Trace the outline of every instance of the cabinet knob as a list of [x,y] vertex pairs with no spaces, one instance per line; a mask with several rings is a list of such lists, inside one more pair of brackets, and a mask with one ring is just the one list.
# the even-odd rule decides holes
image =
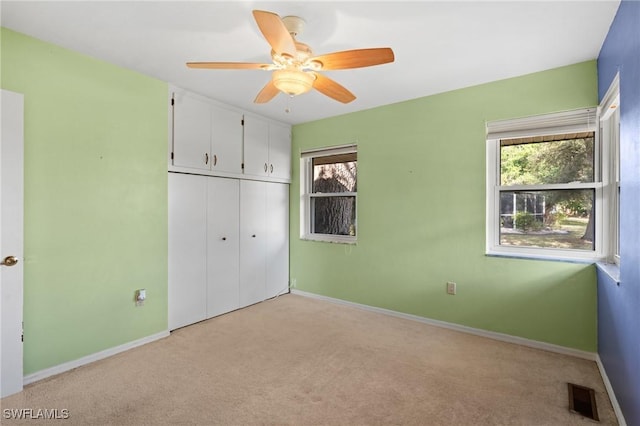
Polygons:
[[217,164],[217,155],[214,154],[213,159],[213,166],[216,166]]
[[256,236],[256,234],[254,234],[253,233],[252,238],[255,238]]
[[273,173],[274,168],[272,163],[270,166],[270,173]]
[[266,162],[264,165],[264,172],[266,173],[268,169],[268,166]]
[[226,241],[227,238],[226,237],[222,237],[222,241]]
[[204,154],[205,158],[205,164],[207,164],[208,166],[209,160],[209,154],[207,153]]

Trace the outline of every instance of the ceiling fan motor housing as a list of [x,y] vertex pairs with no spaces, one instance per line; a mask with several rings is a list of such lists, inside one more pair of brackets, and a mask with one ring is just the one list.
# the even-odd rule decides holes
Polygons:
[[287,30],[294,38],[299,35],[303,33],[305,26],[306,22],[301,18],[297,16],[286,16],[281,19]]

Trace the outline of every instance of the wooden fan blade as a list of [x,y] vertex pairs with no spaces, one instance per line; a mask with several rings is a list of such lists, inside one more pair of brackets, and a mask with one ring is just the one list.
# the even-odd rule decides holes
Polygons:
[[270,80],[257,95],[253,103],[264,103],[268,102],[276,96],[279,92],[279,91],[274,84],[272,80]]
[[368,49],[358,49],[331,53],[315,57],[310,60],[320,62],[323,70],[338,70],[372,66],[392,62],[394,61],[394,54],[391,48],[372,48]]
[[260,30],[267,41],[271,46],[274,52],[281,54],[286,54],[292,57],[294,57],[296,53],[296,48],[295,43],[281,19],[277,14],[271,12],[258,10],[253,10],[253,15]]
[[319,73],[316,73],[316,79],[314,82],[313,87],[320,92],[329,97],[345,104],[350,102],[356,99],[355,95],[354,95],[348,90],[344,87],[333,80]]
[[264,69],[270,66],[271,64],[250,63],[234,62],[189,62],[185,65],[190,68],[203,69]]

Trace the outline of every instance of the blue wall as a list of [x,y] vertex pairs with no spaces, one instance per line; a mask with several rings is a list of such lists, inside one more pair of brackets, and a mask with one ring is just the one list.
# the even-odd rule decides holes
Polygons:
[[620,131],[621,157],[621,239],[620,243],[621,261],[619,285],[600,269],[598,275],[598,352],[628,425],[640,425],[640,1],[623,0],[601,50],[598,60],[598,79],[600,100],[604,96],[616,73],[620,72],[620,103],[621,125]]

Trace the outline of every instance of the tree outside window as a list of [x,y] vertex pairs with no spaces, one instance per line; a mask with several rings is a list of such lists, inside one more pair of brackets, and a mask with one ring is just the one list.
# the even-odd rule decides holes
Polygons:
[[500,140],[500,244],[510,246],[594,250],[595,244],[595,191],[591,188],[583,188],[581,184],[595,182],[594,163],[594,132],[578,133]]

